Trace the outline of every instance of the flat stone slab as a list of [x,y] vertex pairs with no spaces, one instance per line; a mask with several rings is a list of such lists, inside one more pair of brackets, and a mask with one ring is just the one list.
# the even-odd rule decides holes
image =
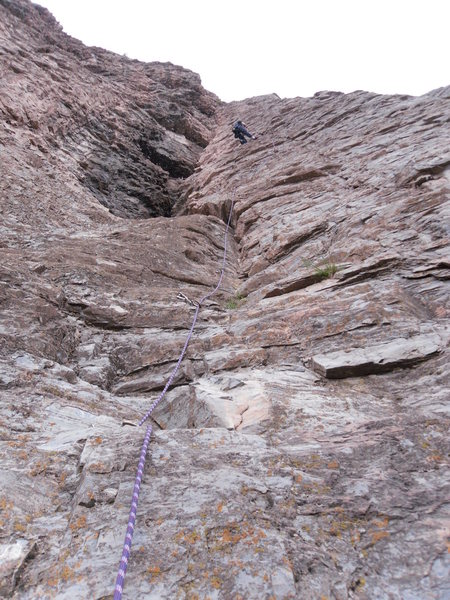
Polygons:
[[408,367],[430,358],[441,350],[442,342],[439,336],[435,334],[426,334],[408,338],[398,338],[386,343],[363,348],[357,348],[345,351],[337,351],[326,354],[317,355],[312,357],[312,367],[318,373],[330,379],[342,378],[387,372],[399,367]]

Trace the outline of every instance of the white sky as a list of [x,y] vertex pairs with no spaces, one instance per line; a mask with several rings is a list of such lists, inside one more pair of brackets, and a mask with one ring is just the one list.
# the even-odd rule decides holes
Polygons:
[[401,93],[418,95],[450,83],[450,2],[446,0],[134,0],[33,0],[50,10],[68,33],[89,45],[99,46],[144,61],[167,61],[184,66],[200,74],[204,87],[228,101],[275,92],[282,97],[309,96],[320,90],[352,91],[359,89],[381,93]]

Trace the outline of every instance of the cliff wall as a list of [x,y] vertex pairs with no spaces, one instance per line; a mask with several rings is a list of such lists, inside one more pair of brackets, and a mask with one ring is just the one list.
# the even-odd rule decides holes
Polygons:
[[[419,97],[321,92],[312,97],[281,100],[275,94],[226,105],[202,88],[197,75],[169,64],[144,64],[81,44],[64,34],[48,12],[24,0],[0,0],[0,249],[0,471],[0,595],[18,600],[112,598],[144,428],[135,426],[162,389],[174,367],[192,321],[194,307],[177,296],[198,300],[217,283],[224,247],[225,222],[234,199],[227,265],[222,289],[202,307],[196,331],[172,388],[152,416],[154,430],[146,465],[124,598],[168,598],[443,599],[448,595],[448,205],[450,177],[450,87]],[[258,138],[241,147],[229,131],[234,119],[242,118]]]

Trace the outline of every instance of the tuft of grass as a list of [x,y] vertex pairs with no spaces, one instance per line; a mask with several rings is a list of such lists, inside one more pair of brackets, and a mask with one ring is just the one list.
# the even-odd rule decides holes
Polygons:
[[225,305],[226,309],[231,310],[235,309],[238,307],[238,303],[236,299],[232,298],[233,299],[228,300]]
[[334,263],[327,263],[323,265],[315,268],[315,273],[320,280],[326,279],[331,277],[335,275],[335,273],[339,270],[337,265]]
[[238,293],[232,298],[227,301],[225,305],[226,309],[230,310],[234,310],[240,306],[246,301],[246,297],[241,294]]

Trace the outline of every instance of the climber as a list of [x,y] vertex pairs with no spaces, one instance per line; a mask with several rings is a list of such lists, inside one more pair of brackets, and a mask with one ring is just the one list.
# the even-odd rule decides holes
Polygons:
[[248,143],[244,136],[246,136],[252,139],[256,139],[256,137],[251,134],[248,130],[246,125],[240,120],[237,120],[234,124],[232,130],[234,134],[235,138],[239,139],[241,144]]

